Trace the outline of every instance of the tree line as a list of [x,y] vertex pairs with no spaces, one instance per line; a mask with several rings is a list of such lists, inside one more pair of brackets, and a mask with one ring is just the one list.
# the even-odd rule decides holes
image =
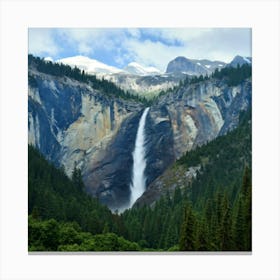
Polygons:
[[[251,250],[251,110],[241,114],[239,126],[235,130],[187,153],[172,166],[175,170],[178,165],[183,166],[186,170],[191,166],[201,165],[197,178],[187,185],[182,185],[173,192],[166,191],[154,205],[129,209],[120,215],[113,213],[105,206],[100,204],[97,199],[86,194],[80,170],[74,167],[71,180],[67,177],[62,169],[57,169],[50,163],[33,147],[29,146],[28,170],[29,218],[29,250],[36,250],[114,250],[171,251],[222,251]],[[46,235],[49,227],[55,228],[54,236]],[[63,241],[63,233],[70,235],[77,236]],[[48,239],[54,239],[53,245],[48,246]]]
[[[127,91],[125,91],[120,88],[113,83],[103,78],[99,80],[95,75],[91,75],[82,70],[77,67],[71,67],[67,65],[60,63],[56,63],[49,61],[47,61],[39,57],[36,57],[29,53],[28,58],[28,67],[33,67],[40,72],[58,77],[67,77],[75,80],[80,82],[89,84],[92,88],[100,91],[107,95],[119,98],[126,100],[133,100],[137,102],[140,102],[147,106],[152,102],[148,100],[144,97],[137,95],[132,94]],[[29,74],[28,81],[30,86],[36,86],[36,80]]]

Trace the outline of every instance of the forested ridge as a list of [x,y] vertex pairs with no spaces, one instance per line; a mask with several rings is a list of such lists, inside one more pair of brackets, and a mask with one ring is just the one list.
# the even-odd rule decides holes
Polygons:
[[62,169],[57,169],[50,163],[33,147],[29,146],[28,166],[29,224],[29,251],[55,251],[59,250],[70,251],[163,251],[224,251],[251,251],[251,111],[241,113],[238,127],[233,131],[189,152],[176,162],[172,168],[179,165],[185,168],[200,165],[201,169],[197,177],[190,185],[182,186],[171,193],[167,191],[154,205],[130,209],[121,214],[113,213],[105,206],[101,205],[98,201],[85,193],[80,171],[75,168],[72,174],[72,180],[67,177]]
[[[149,106],[159,100],[161,96],[165,95],[171,92],[175,92],[183,87],[212,79],[217,79],[223,81],[230,86],[235,86],[241,83],[252,75],[252,66],[248,64],[243,64],[241,67],[239,64],[235,67],[228,66],[221,69],[217,69],[210,75],[193,76],[188,76],[178,84],[178,85],[168,89],[160,91],[159,94],[150,99],[146,99],[145,97],[133,94],[127,91],[123,90],[113,83],[104,79],[99,79],[94,75],[87,74],[84,70],[81,70],[77,67],[71,67],[68,65],[47,61],[39,57],[36,57],[29,53],[28,58],[28,67],[33,67],[43,73],[59,77],[67,77],[90,85],[94,89],[98,90],[107,95],[112,97],[112,96],[127,100],[133,100],[137,102],[140,102],[146,106]],[[36,80],[32,75],[28,75],[28,82],[30,86],[36,87],[37,84]]]
[[[81,82],[89,84],[92,88],[100,91],[106,95],[113,97],[116,97],[127,100],[132,100],[143,103],[144,105],[148,105],[151,103],[144,97],[143,97],[129,93],[128,91],[124,91],[113,83],[104,79],[99,79],[94,75],[87,74],[84,70],[81,70],[77,67],[71,67],[67,65],[60,63],[56,63],[49,61],[47,61],[39,57],[34,57],[31,53],[28,56],[28,67],[32,67],[43,73],[58,77],[67,77],[75,80]],[[28,75],[28,82],[30,86],[37,87],[36,79],[32,75]]]
[[168,89],[159,91],[159,94],[153,97],[150,102],[157,102],[163,96],[170,93],[174,92],[174,93],[183,88],[188,86],[197,84],[202,82],[211,80],[214,81],[222,82],[226,84],[231,87],[232,86],[236,86],[240,84],[246,80],[251,78],[252,74],[252,66],[249,64],[243,64],[241,67],[238,63],[237,67],[228,66],[220,69],[216,69],[211,75],[188,76],[184,79],[180,80],[178,85]]

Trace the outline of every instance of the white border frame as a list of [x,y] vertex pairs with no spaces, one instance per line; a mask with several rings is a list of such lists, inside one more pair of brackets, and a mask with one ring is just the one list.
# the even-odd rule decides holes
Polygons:
[[[279,69],[279,4],[278,0],[242,1],[106,1],[101,2],[93,1],[1,1],[1,11],[1,112],[1,171],[0,216],[1,220],[0,245],[0,279],[122,279],[224,279],[280,279],[279,228],[279,186]],[[27,35],[28,27],[70,27],[253,27],[253,215],[253,255],[128,255],[28,255],[27,248],[27,88]]]

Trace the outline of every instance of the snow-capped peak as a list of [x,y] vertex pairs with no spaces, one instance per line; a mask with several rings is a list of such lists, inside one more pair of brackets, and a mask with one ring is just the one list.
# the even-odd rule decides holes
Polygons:
[[136,62],[131,62],[124,68],[124,72],[125,71],[132,74],[139,75],[154,75],[161,74],[161,71],[158,69],[154,67],[147,67],[143,66]]
[[46,61],[48,61],[53,62],[53,58],[51,57],[47,57],[43,59]]
[[238,55],[236,55],[233,60],[228,64],[233,67],[237,67],[238,63],[240,67],[241,66],[244,64],[250,64],[252,63],[252,59],[251,57],[247,57]]
[[80,56],[75,56],[61,59],[56,61],[56,62],[69,65],[69,66],[73,67],[77,67],[86,72],[90,74],[102,73],[106,74],[110,74],[122,72],[122,70],[112,66],[107,65],[99,61],[84,56],[78,55]]

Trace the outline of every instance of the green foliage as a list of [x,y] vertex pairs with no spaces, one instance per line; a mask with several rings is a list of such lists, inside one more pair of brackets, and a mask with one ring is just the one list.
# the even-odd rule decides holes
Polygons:
[[111,213],[109,209],[85,193],[80,171],[74,166],[71,180],[66,176],[63,170],[56,169],[53,165],[46,161],[40,153],[29,145],[28,177],[29,186],[29,251],[130,251],[175,251],[179,250],[190,251],[232,251],[236,250],[251,251],[251,245],[251,140],[251,110],[241,114],[238,128],[184,155],[176,164],[187,169],[192,166],[200,165],[201,169],[196,178],[192,182],[190,186],[183,185],[173,191],[168,191],[151,207],[132,208],[119,215]]
[[77,222],[84,231],[88,231],[94,234],[102,233],[106,223],[109,231],[122,232],[118,228],[120,224],[115,223],[115,215],[107,207],[100,204],[97,199],[90,196],[84,192],[84,185],[82,181],[80,170],[75,167],[72,174],[72,181],[68,178],[62,169],[55,168],[52,164],[45,160],[43,156],[33,147],[29,145],[28,150],[28,197],[29,195],[28,212],[35,218],[48,219],[53,218],[59,221]]
[[38,223],[36,221],[32,216],[29,216],[28,223],[28,242],[29,250],[48,251],[56,250],[57,246],[58,235],[59,229],[58,224],[56,220],[52,219]]
[[235,218],[234,223],[234,239],[236,246],[237,250],[244,250],[246,251],[251,250],[252,242],[251,238],[252,232],[252,194],[251,171],[248,166],[246,166],[243,177],[241,191],[238,196],[236,204],[237,209]]
[[77,165],[75,163],[74,169],[72,173],[72,181],[74,185],[78,190],[82,190],[82,192],[85,188],[82,178],[81,170],[75,166]]
[[217,68],[212,75],[212,77],[219,79],[223,79],[227,82],[229,86],[235,86],[239,84],[252,75],[252,68],[250,64],[243,64],[241,67],[238,63],[237,67],[226,67],[219,70]]
[[209,76],[207,75],[204,76],[200,75],[201,76],[187,77],[184,82],[185,86],[187,84],[193,84],[198,83],[200,82],[209,80]]
[[184,219],[180,236],[179,245],[179,249],[182,251],[193,251],[197,248],[195,247],[196,241],[196,237],[195,233],[196,225],[196,220],[194,214],[190,205],[187,205],[185,212],[185,216]]
[[29,234],[28,245],[29,251],[101,251],[137,251],[141,250],[140,246],[135,242],[131,242],[113,233],[93,235],[87,232],[82,232],[77,223],[66,223],[58,222],[53,219],[43,221],[29,216],[28,225],[28,230]]
[[125,211],[121,216],[124,222],[127,232],[124,236],[128,239],[137,242],[147,249],[155,249],[159,250],[161,249],[168,250],[170,247],[177,246],[179,237],[184,210],[182,206],[184,203],[184,198],[179,190],[176,190],[176,196],[168,194],[168,192],[157,201],[153,207],[149,207],[145,206],[140,208],[135,208]]
[[250,110],[241,114],[239,127],[224,136],[220,136],[208,143],[188,152],[178,160],[178,164],[181,164],[187,168],[191,166],[201,166],[202,172],[198,174],[197,179],[192,182],[192,191],[190,195],[190,198],[197,208],[204,208],[209,198],[214,200],[214,197],[217,192],[226,190],[229,195],[229,199],[231,204],[233,203],[239,190],[237,186],[241,185],[241,180],[244,168],[251,165],[251,112]]

